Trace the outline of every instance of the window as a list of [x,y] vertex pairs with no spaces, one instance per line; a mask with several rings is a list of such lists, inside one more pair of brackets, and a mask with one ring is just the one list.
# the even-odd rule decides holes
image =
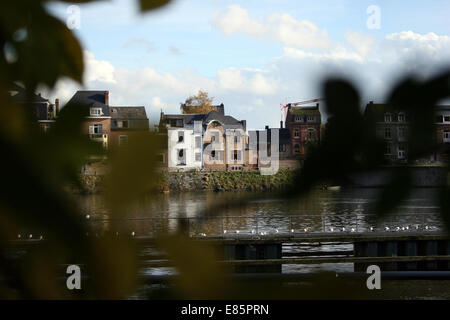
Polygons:
[[201,160],[201,154],[202,153],[199,152],[195,153],[195,160],[196,162],[200,162]]
[[405,122],[405,117],[404,113],[399,113],[398,116],[398,121],[401,122]]
[[315,139],[315,130],[312,128],[308,128],[307,133],[307,138],[310,142],[311,141]]
[[117,126],[118,128],[122,128],[123,126],[123,122],[121,121],[117,121]]
[[185,158],[185,150],[183,149],[179,149],[178,152],[178,161],[177,165],[186,165]]
[[294,130],[294,136],[295,138],[299,138],[299,130],[300,129],[296,128]]
[[180,143],[184,141],[184,131],[178,131],[178,143]]
[[294,151],[295,153],[299,153],[300,152],[300,148],[299,144],[296,144],[294,147]]
[[234,142],[235,144],[239,143],[239,139],[240,140],[238,136],[234,136]]
[[182,127],[183,125],[183,120],[181,119],[177,119],[176,122],[176,126],[178,127]]
[[201,148],[201,136],[196,136],[195,139],[195,148]]
[[279,152],[286,152],[286,144],[280,144],[279,148]]
[[450,116],[444,116],[444,122],[450,122]]
[[444,142],[450,142],[450,132],[449,130],[445,130],[443,133],[443,138]]
[[90,125],[89,128],[89,134],[102,134],[102,124],[93,124],[95,125]]
[[391,122],[392,120],[392,115],[389,113],[385,113],[384,116],[384,121],[387,122]]
[[119,146],[120,146],[124,145],[128,143],[128,136],[126,135],[120,135],[119,138]]
[[405,149],[406,149],[404,144],[399,144],[398,149],[398,159],[404,159],[406,155],[406,153]]
[[301,117],[297,115],[297,116],[294,117],[294,121],[296,122],[300,122],[301,121]]
[[220,151],[212,150],[210,154],[211,161],[212,160],[222,160],[222,151]]
[[391,128],[385,128],[384,135],[385,139],[391,139]]
[[238,161],[242,160],[241,159],[241,151],[235,150],[233,156],[233,160]]
[[391,144],[389,143],[387,144],[386,145],[385,154],[388,155],[390,155],[392,152]]
[[398,130],[398,138],[400,139],[404,139],[406,135],[406,131],[404,127],[399,127]]
[[441,123],[443,122],[443,116],[442,115],[438,115],[437,117],[436,115],[436,122]]
[[314,121],[314,117],[312,116],[307,116],[307,121],[310,122]]
[[90,115],[93,116],[98,116],[102,115],[102,109],[100,108],[90,108]]

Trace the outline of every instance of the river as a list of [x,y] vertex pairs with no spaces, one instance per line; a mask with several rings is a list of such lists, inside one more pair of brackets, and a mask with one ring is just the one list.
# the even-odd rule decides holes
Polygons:
[[[157,229],[172,232],[178,229],[182,220],[189,219],[189,231],[191,235],[219,235],[230,234],[294,232],[354,231],[381,230],[388,228],[393,231],[404,232],[411,230],[438,230],[441,226],[439,215],[439,206],[435,199],[436,189],[415,189],[408,200],[403,201],[391,216],[376,225],[373,205],[380,189],[348,189],[336,191],[316,190],[307,197],[288,202],[267,193],[244,204],[236,206],[229,205],[234,199],[247,196],[244,194],[201,192],[160,194],[144,199],[124,213],[120,218],[131,218],[126,232],[133,232],[138,236],[149,235]],[[432,281],[400,282],[391,282],[392,298],[450,298],[450,281]],[[100,195],[80,196],[80,202],[83,213],[102,225],[111,216]],[[353,271],[353,264],[323,264],[319,265],[283,265],[282,273],[290,273],[324,271],[349,272]],[[177,272],[170,268],[148,268],[142,272],[149,274],[171,274]],[[351,244],[337,247],[323,245],[319,250],[327,251],[338,250],[352,250]],[[305,245],[302,250],[318,250]],[[206,210],[219,204],[220,209]]]

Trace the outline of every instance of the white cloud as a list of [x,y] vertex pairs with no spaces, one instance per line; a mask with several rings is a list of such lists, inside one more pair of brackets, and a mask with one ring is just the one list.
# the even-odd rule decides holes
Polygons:
[[[99,59],[90,52],[85,53],[86,63],[85,89],[110,90],[110,104],[115,105],[145,105],[153,125],[158,122],[161,107],[165,113],[179,113],[179,103],[200,89],[208,91],[216,103],[225,103],[226,113],[240,119],[246,119],[249,128],[260,128],[265,125],[278,126],[280,118],[279,104],[287,100],[292,102],[321,97],[322,93],[320,86],[323,77],[333,74],[340,74],[353,80],[361,91],[363,104],[370,100],[382,101],[397,77],[409,71],[435,70],[450,62],[450,37],[431,34],[419,34],[407,31],[388,35],[377,43],[373,44],[370,53],[364,47],[354,51],[343,46],[336,46],[324,52],[310,52],[305,49],[285,46],[283,56],[275,58],[261,69],[249,68],[224,68],[217,70],[215,76],[208,77],[188,68],[179,72],[166,72],[153,67],[147,67],[138,69],[116,68],[110,62]],[[50,98],[60,98],[64,103],[80,88],[72,81],[64,80],[59,82],[53,93],[43,95]]]
[[272,94],[276,91],[277,84],[275,80],[266,78],[261,72],[250,69],[244,69],[228,68],[217,71],[217,89],[227,91],[235,91],[251,93],[262,95],[267,95]]
[[213,15],[212,24],[216,27],[224,34],[228,36],[238,33],[246,34],[253,37],[270,39],[281,43],[287,46],[306,49],[323,49],[330,48],[332,44],[326,30],[321,30],[312,22],[308,20],[299,20],[288,14],[279,14],[277,13],[269,15],[263,23],[251,17],[248,10],[237,5],[231,5],[224,11],[217,12]]
[[331,40],[329,38],[326,30],[321,30],[312,22],[308,20],[298,20],[288,14],[273,14],[268,17],[268,29],[272,37],[287,46],[306,49],[326,49],[332,46]]
[[372,50],[373,46],[375,42],[374,38],[359,32],[350,32],[344,35],[346,39],[362,57],[366,57]]
[[213,16],[213,22],[224,34],[229,36],[235,33],[241,32],[253,36],[262,36],[266,31],[266,27],[262,24],[256,20],[251,18],[247,10],[237,5],[229,5],[226,12],[216,12]]
[[113,65],[109,62],[104,60],[100,60],[96,59],[93,53],[86,50],[84,52],[84,60],[86,68],[85,67],[84,82],[87,83],[93,82],[95,81],[112,84],[116,83],[115,77],[114,72],[115,74],[115,69]]

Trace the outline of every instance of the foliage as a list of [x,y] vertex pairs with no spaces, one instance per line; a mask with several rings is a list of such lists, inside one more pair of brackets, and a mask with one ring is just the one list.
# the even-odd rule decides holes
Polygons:
[[[30,115],[30,105],[16,104],[7,93],[12,82],[19,81],[25,86],[30,102],[38,84],[53,87],[58,79],[65,77],[82,82],[84,65],[81,45],[72,32],[60,21],[48,13],[45,0],[0,1],[0,43],[4,53],[0,58],[0,115],[3,120],[0,124],[0,165],[4,173],[0,191],[0,298],[127,298],[136,291],[140,264],[137,243],[126,236],[117,236],[111,232],[116,226],[118,220],[113,219],[104,236],[97,239],[87,219],[80,214],[77,203],[64,186],[78,182],[81,165],[90,157],[104,157],[102,148],[81,134],[81,124],[86,115],[75,105],[63,107],[54,127],[46,134],[42,133]],[[361,113],[359,96],[355,88],[345,79],[331,79],[324,84],[329,120],[325,138],[309,155],[292,188],[283,196],[300,197],[321,181],[331,179],[336,182],[345,181],[349,174],[363,170],[373,170],[383,165],[383,142],[375,136],[372,122]],[[166,251],[179,270],[178,286],[181,290],[171,295],[182,298],[231,297],[238,298],[249,297],[321,297],[325,291],[331,298],[362,297],[363,293],[335,279],[317,276],[316,286],[311,290],[288,289],[265,283],[257,285],[230,282],[225,271],[218,267],[211,249],[197,246],[179,234],[158,237],[158,246]],[[145,194],[152,195],[157,175],[154,169],[154,155],[159,148],[156,136],[144,134],[121,152],[109,155],[112,167],[106,183],[108,189],[105,195],[112,217],[117,218]],[[444,73],[428,81],[422,81],[409,77],[396,86],[390,96],[389,102],[394,106],[410,110],[415,116],[410,124],[410,162],[436,149],[433,137],[433,107],[440,100],[449,96],[449,73]],[[411,186],[411,172],[406,168],[397,168],[390,184],[382,191],[377,205],[380,214],[387,214],[407,196]],[[81,292],[69,292],[58,278],[65,273],[63,267],[72,263],[81,264],[91,279]],[[211,108],[212,100],[205,91],[186,99],[184,112],[207,112]],[[24,237],[29,235],[45,237],[40,246],[28,247],[19,260],[9,250],[21,245],[18,234]],[[233,206],[242,206],[250,199],[238,199],[206,208],[206,214],[214,215]],[[450,227],[448,187],[440,191],[441,210],[446,222]],[[139,0],[142,11],[161,7],[170,1]],[[72,3],[89,2],[80,0],[65,0]]]
[[183,114],[187,114],[198,113],[203,114],[208,113],[213,110],[212,101],[213,103],[213,97],[210,98],[207,92],[200,89],[197,95],[189,96],[184,103],[181,104],[180,108]]

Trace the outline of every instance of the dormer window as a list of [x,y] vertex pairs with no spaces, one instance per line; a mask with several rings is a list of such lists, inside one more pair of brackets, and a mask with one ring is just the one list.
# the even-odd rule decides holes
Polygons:
[[403,113],[399,113],[398,116],[398,121],[401,122],[405,122],[405,114]]
[[93,116],[101,116],[102,114],[102,109],[100,108],[90,108],[90,115]]

